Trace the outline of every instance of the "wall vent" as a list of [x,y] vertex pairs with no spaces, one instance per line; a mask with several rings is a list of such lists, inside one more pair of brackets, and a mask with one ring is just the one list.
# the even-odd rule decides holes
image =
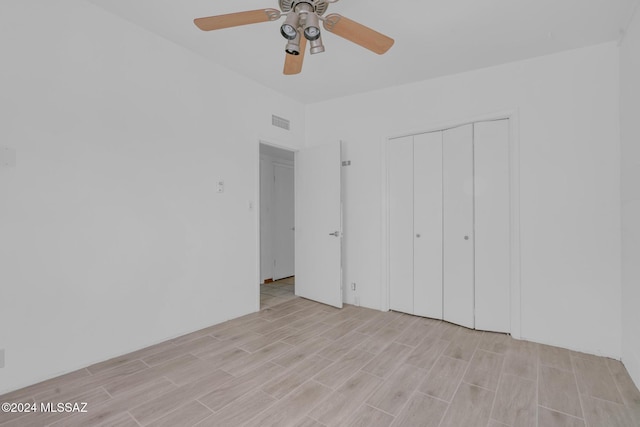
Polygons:
[[290,130],[290,121],[284,118],[274,115],[272,115],[272,125],[286,130]]

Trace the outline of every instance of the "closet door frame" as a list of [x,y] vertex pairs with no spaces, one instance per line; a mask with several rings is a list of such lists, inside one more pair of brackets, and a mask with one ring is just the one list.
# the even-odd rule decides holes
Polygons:
[[389,145],[395,139],[425,133],[436,132],[479,122],[509,119],[509,174],[510,236],[509,261],[510,293],[510,334],[517,339],[522,338],[521,329],[521,298],[520,259],[520,191],[519,147],[519,127],[518,112],[514,109],[452,121],[433,124],[424,128],[396,134],[389,135],[381,142],[381,165],[383,176],[381,192],[382,196],[381,210],[382,224],[381,271],[381,310],[389,311],[390,278],[389,273],[389,172],[388,163]]

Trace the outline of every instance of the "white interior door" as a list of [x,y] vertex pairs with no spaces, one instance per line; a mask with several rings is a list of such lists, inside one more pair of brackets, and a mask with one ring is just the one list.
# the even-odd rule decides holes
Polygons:
[[474,213],[473,200],[474,194],[473,171],[473,124],[443,131],[443,207],[444,215],[443,270],[444,276],[443,319],[470,328],[474,328],[474,242],[473,217]]
[[274,235],[274,270],[273,279],[277,280],[295,275],[294,274],[294,223],[295,219],[294,212],[294,168],[291,166],[274,163],[274,203],[273,207]]
[[295,262],[296,282],[295,291],[296,295],[326,304],[342,308],[341,237],[341,166],[340,143],[303,149],[295,153]]
[[414,181],[413,170],[413,136],[395,139],[389,142],[388,149],[389,221],[389,274],[390,292],[389,297],[390,309],[410,314],[414,314],[413,263],[413,242],[414,238],[413,229],[413,204],[414,198],[413,185]]
[[413,194],[414,212],[413,222],[414,234],[413,256],[414,294],[414,314],[427,317],[442,319],[443,309],[443,226],[442,139],[443,132],[434,132],[414,136],[414,165],[413,169],[414,181],[414,190]]
[[475,123],[474,128],[475,232],[475,325],[476,329],[500,332],[510,332],[510,287],[509,283],[510,271],[510,225],[509,150],[508,146],[509,132],[509,120],[499,120],[497,121]]

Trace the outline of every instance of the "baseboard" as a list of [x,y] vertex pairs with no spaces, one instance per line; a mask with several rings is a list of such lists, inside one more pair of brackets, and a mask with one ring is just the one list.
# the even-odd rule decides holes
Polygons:
[[264,279],[263,284],[273,283],[272,282],[274,281],[273,278],[267,278],[269,279]]

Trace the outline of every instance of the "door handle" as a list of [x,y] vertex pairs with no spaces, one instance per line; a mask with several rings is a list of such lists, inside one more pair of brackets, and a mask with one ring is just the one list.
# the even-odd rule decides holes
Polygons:
[[329,235],[337,237],[339,237],[339,231],[336,231],[332,233],[329,233]]

